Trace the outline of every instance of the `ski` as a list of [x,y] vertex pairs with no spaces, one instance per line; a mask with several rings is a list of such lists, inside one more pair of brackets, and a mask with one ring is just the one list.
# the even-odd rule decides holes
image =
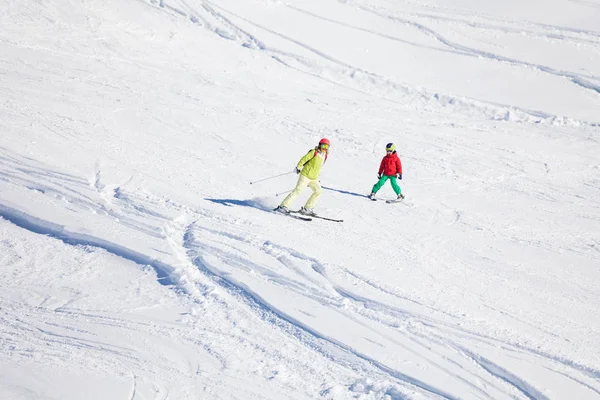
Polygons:
[[399,194],[397,198],[392,200],[386,200],[386,203],[390,204],[391,203],[399,203],[405,200],[405,196],[403,194]]
[[292,218],[305,221],[312,221],[312,218],[299,215],[292,215],[293,211],[290,211],[290,213],[284,213],[276,211],[276,209],[273,210],[273,211],[278,214]]
[[312,217],[325,220],[335,222],[344,222],[344,220],[342,219],[337,219],[325,217],[322,217],[318,215],[316,215]]
[[[392,199],[386,200],[384,201],[388,204],[404,202],[405,198],[400,198],[402,199]],[[379,199],[373,198],[368,198],[372,201],[376,201]]]
[[[317,215],[311,215],[311,218],[316,218],[334,222],[343,222],[343,220],[341,219],[336,219],[332,218],[324,217]],[[299,211],[290,211],[290,213],[297,214],[299,214]],[[299,216],[303,214],[298,215]],[[296,216],[295,214],[294,216]]]

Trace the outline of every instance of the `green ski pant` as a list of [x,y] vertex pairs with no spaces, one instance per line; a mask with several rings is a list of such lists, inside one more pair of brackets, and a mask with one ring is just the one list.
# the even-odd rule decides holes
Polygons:
[[398,195],[401,193],[401,189],[397,182],[397,180],[396,175],[388,176],[383,175],[375,185],[373,186],[372,191],[373,193],[377,193],[383,186],[387,181],[389,179],[391,183],[391,185],[395,193]]

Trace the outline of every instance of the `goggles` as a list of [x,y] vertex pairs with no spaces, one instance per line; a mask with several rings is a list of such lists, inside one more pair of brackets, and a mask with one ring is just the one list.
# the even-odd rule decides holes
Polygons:
[[329,149],[330,145],[328,144],[322,143],[318,145],[320,146],[320,147],[324,149]]

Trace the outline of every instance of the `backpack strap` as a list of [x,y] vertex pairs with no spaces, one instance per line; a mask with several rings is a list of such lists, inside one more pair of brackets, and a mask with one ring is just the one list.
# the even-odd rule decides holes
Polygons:
[[[303,165],[303,166],[305,165],[311,160],[315,157],[316,157],[318,152],[318,148],[316,146],[315,150],[314,148],[313,157],[305,162]],[[327,160],[328,152],[327,154],[326,152],[325,157],[324,164]]]

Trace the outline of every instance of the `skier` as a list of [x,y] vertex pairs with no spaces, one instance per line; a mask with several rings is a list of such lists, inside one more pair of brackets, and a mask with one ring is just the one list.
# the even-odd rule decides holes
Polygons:
[[319,142],[317,147],[308,151],[306,155],[302,157],[295,168],[296,172],[299,176],[296,186],[292,191],[275,210],[286,214],[290,213],[290,208],[293,202],[307,186],[311,188],[313,193],[307,201],[305,205],[299,211],[300,215],[315,216],[314,207],[322,193],[322,188],[318,179],[323,163],[327,160],[328,150],[330,146],[330,141],[323,137]]
[[376,200],[375,195],[388,180],[390,180],[393,189],[397,196],[397,201],[402,200],[406,197],[401,193],[401,189],[398,184],[396,179],[402,180],[402,165],[396,151],[396,146],[392,143],[388,143],[386,146],[386,154],[381,161],[378,176],[379,181],[373,186],[371,194],[368,197],[372,200]]

